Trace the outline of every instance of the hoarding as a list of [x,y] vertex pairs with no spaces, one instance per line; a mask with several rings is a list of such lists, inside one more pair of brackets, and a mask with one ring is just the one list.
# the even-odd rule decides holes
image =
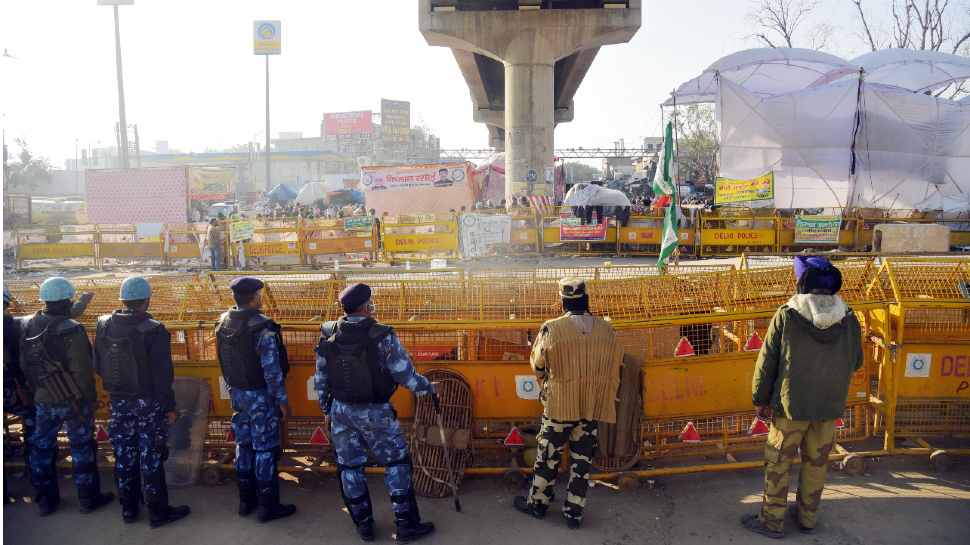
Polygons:
[[207,200],[229,198],[235,190],[236,168],[209,168],[189,167],[189,187],[186,197],[192,199],[202,199]]
[[794,243],[812,243],[837,244],[839,240],[841,221],[841,216],[803,215],[798,215],[795,222],[794,239]]
[[409,143],[410,139],[410,103],[406,101],[398,101],[383,99],[381,101],[381,125],[382,133],[381,138],[384,143],[401,144]]
[[398,167],[366,167],[362,168],[361,187],[366,191],[412,189],[421,188],[442,188],[466,185],[469,175],[469,163],[447,163],[434,165],[421,165]]
[[362,111],[330,113],[324,113],[324,136],[326,141],[332,141],[350,139],[372,139],[372,113],[370,110]]
[[734,180],[720,177],[716,178],[715,191],[715,204],[719,205],[749,202],[774,198],[773,187],[774,180],[773,171],[757,178],[746,180]]

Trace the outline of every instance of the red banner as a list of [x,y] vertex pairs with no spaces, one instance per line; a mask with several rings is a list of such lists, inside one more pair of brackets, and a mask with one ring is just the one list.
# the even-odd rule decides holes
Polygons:
[[332,141],[350,139],[372,139],[372,111],[363,111],[332,113],[328,113],[324,114],[324,136],[326,141]]

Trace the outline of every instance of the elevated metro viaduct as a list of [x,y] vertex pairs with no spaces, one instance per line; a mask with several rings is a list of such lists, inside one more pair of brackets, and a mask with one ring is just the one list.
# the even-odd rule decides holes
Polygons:
[[419,28],[429,45],[451,48],[469,88],[473,105],[473,120],[488,125],[491,147],[506,151],[505,195],[512,195],[512,182],[526,182],[529,169],[541,173],[554,162],[554,130],[557,123],[572,121],[574,114],[573,97],[601,46],[628,42],[641,26],[641,0],[419,0]]

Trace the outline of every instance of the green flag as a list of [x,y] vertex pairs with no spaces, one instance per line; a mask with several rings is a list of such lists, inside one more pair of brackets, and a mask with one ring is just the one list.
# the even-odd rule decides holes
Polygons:
[[672,155],[673,136],[672,123],[668,122],[665,133],[664,142],[664,154],[661,163],[657,165],[653,186],[654,191],[656,195],[665,195],[673,197],[674,193],[674,186],[672,180]]
[[661,249],[658,264],[661,274],[664,272],[662,266],[668,264],[670,255],[676,250],[679,242],[677,215],[675,204],[672,199],[664,221],[662,236]]

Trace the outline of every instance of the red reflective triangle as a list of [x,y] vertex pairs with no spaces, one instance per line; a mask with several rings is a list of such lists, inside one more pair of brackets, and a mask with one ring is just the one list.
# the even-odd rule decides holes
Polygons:
[[836,421],[835,425],[836,429],[844,429],[845,427],[843,420],[839,417]]
[[686,246],[682,246],[680,249],[681,252],[686,253],[687,251]]
[[745,351],[760,351],[763,345],[762,339],[755,330],[753,331],[748,340],[744,348]]
[[752,424],[752,425],[748,433],[752,436],[763,436],[768,434],[770,430],[767,424],[760,418],[756,418]]
[[226,437],[226,441],[229,442],[235,442],[233,429],[232,431],[231,427]]
[[103,427],[99,425],[97,430],[96,437],[96,441],[99,442],[109,441],[109,437],[106,431]]
[[683,431],[679,437],[679,439],[685,442],[700,442],[700,438],[692,422],[688,422]]
[[516,427],[513,427],[503,443],[506,445],[524,445],[522,438]]
[[692,346],[686,337],[682,337],[675,350],[674,357],[694,356],[696,354]]
[[330,444],[330,442],[324,433],[321,427],[317,427],[310,440],[310,444],[319,444],[326,445]]

